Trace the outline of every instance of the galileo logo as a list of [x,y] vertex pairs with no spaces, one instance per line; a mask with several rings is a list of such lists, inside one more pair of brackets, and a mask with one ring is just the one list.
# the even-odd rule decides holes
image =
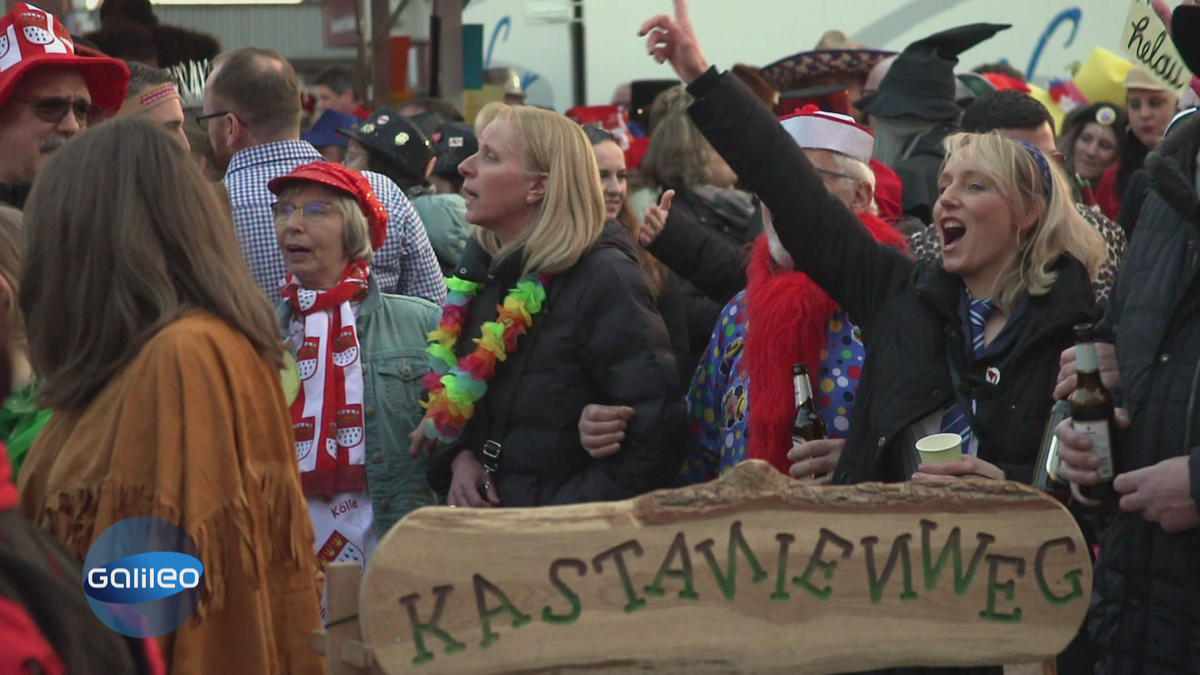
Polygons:
[[182,529],[164,520],[151,517],[137,517],[123,520],[106,529],[89,550],[84,567],[84,591],[92,608],[103,622],[117,632],[134,637],[156,637],[178,629],[194,612],[204,591],[204,568],[195,544]]

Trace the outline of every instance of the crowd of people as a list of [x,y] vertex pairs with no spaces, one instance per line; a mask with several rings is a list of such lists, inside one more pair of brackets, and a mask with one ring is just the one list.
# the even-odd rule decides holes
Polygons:
[[[173,53],[141,3],[114,1],[94,48],[35,5],[15,4],[0,28],[0,238],[0,440],[0,668],[0,673],[324,673],[309,636],[324,621],[323,568],[334,561],[368,562],[381,536],[417,507],[519,508],[627,499],[652,490],[708,481],[750,458],[812,485],[996,479],[1032,484],[1050,410],[1077,387],[1076,326],[1095,323],[1100,376],[1118,400],[1118,502],[1091,501],[1084,492],[1102,480],[1091,442],[1067,420],[1055,429],[1069,508],[1094,546],[1094,593],[1086,624],[1058,661],[1058,673],[1200,673],[1200,580],[1192,564],[1200,548],[1200,242],[1200,79],[1182,100],[1144,69],[1111,58],[1106,86],[1068,83],[1049,98],[1004,63],[959,72],[959,55],[1009,26],[982,23],[942,30],[893,53],[855,44],[831,30],[817,47],[761,69],[738,64],[724,73],[705,59],[684,0],[640,26],[649,56],[672,67],[679,82],[622,92],[652,93],[642,123],[627,117],[638,102],[559,113],[510,101],[486,105],[469,124],[450,102],[418,98],[396,108],[362,108],[351,71],[323,70],[308,93],[283,55],[253,46],[193,57]],[[108,526],[138,515],[178,524],[200,551],[206,587],[194,617],[157,640],[129,639],[102,626],[83,601],[79,565]],[[1200,2],[1155,6],[1191,68],[1200,72]],[[828,439],[796,440],[793,371],[804,365]],[[922,463],[915,441],[942,431],[962,436],[962,461]],[[1001,666],[935,672],[1001,673]]]

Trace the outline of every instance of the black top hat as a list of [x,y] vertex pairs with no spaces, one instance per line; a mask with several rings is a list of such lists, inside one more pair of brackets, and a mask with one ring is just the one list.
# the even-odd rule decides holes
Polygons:
[[363,122],[347,129],[339,129],[340,133],[357,141],[403,176],[419,183],[425,181],[425,167],[435,155],[433,145],[417,125],[391,108],[380,108],[375,111]]
[[1174,10],[1172,21],[1172,38],[1180,54],[1189,70],[1194,74],[1200,73],[1200,6],[1181,6]]
[[856,102],[856,107],[872,115],[884,117],[913,116],[929,120],[942,120],[955,118],[962,110],[956,103],[956,81],[954,69],[962,52],[990,38],[998,32],[1010,28],[1009,24],[977,23],[954,28],[934,34],[910,44],[898,57],[880,84],[877,92]]
[[438,159],[434,169],[434,174],[452,179],[459,178],[458,167],[465,159],[478,152],[478,142],[472,125],[461,122],[448,122],[438,126],[434,138],[435,147]]

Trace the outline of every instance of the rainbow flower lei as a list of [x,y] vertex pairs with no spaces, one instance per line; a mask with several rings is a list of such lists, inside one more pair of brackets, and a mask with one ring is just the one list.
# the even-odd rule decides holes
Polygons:
[[429,391],[428,402],[421,402],[426,411],[426,435],[446,443],[458,440],[466,424],[474,415],[475,405],[486,394],[488,382],[494,377],[497,361],[504,361],[517,345],[517,338],[527,332],[533,317],[541,311],[546,298],[545,286],[550,274],[524,276],[508,293],[499,307],[497,319],[482,324],[480,337],[473,340],[477,347],[472,353],[460,358],[455,355],[454,348],[460,336],[470,303],[483,284],[449,276],[446,281],[448,291],[439,327],[428,335],[429,345],[427,349],[432,370],[421,382]]

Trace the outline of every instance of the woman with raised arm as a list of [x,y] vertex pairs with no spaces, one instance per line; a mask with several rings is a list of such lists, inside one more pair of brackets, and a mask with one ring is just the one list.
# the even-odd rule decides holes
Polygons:
[[[948,158],[938,182],[940,194],[934,213],[945,251],[941,265],[912,261],[901,252],[876,242],[845,205],[828,192],[815,168],[772,116],[737,79],[711,68],[699,49],[683,0],[675,0],[676,16],[659,15],[642,24],[650,54],[660,62],[669,61],[697,99],[688,113],[741,179],[771,209],[778,235],[798,269],[805,272],[860,324],[870,358],[862,373],[855,413],[833,483],[974,476],[1029,481],[1051,398],[1061,351],[1072,342],[1072,326],[1095,318],[1088,274],[1103,258],[1103,241],[1072,208],[1066,176],[1035,147],[994,135],[957,135],[948,140]],[[919,437],[948,430],[963,435],[964,460],[940,465],[918,464],[914,444]]]

